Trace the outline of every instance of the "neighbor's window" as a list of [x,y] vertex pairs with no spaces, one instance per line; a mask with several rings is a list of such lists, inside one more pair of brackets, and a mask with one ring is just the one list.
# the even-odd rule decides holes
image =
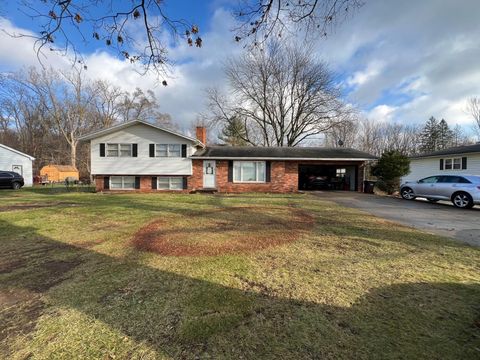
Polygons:
[[110,179],[110,189],[135,189],[135,177],[133,176],[111,176]]
[[233,178],[234,182],[265,182],[265,161],[235,161],[233,165]]
[[457,170],[461,169],[461,164],[462,162],[461,158],[447,158],[449,159],[444,159],[445,165],[445,170],[453,170],[451,169]]
[[107,144],[107,157],[132,157],[132,144]]
[[159,157],[181,157],[181,144],[156,144],[156,156]]
[[181,177],[158,177],[157,182],[157,189],[164,190],[182,190],[183,188],[183,178]]
[[340,178],[344,178],[346,174],[346,169],[344,168],[337,168],[336,171],[336,177]]

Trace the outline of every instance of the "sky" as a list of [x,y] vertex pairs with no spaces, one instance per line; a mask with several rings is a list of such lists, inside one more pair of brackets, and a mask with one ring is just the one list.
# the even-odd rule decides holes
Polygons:
[[[480,0],[401,0],[366,0],[366,4],[352,17],[341,23],[328,37],[309,40],[318,59],[328,63],[343,90],[345,101],[355,105],[364,116],[373,120],[413,124],[423,123],[431,116],[445,119],[452,127],[459,123],[468,133],[472,130],[473,121],[465,110],[467,99],[472,96],[480,96],[480,25],[477,18],[480,13]],[[181,17],[199,25],[203,42],[202,48],[190,48],[182,40],[169,46],[169,56],[175,63],[167,87],[159,86],[154,76],[140,76],[129,63],[106,51],[95,42],[81,43],[79,47],[88,66],[87,77],[105,79],[131,92],[137,87],[154,90],[162,112],[169,113],[181,129],[191,129],[199,114],[206,111],[205,88],[226,86],[221,64],[225,59],[240,54],[245,49],[233,40],[231,29],[236,25],[230,13],[235,0],[165,0],[166,12],[173,17]],[[0,34],[0,72],[15,71],[27,66],[38,65],[31,38],[11,38],[3,30]],[[18,11],[17,1],[0,0],[0,28],[10,33],[25,33],[38,31],[38,24]],[[48,63],[55,67],[64,68],[69,66],[68,59],[49,55]]]

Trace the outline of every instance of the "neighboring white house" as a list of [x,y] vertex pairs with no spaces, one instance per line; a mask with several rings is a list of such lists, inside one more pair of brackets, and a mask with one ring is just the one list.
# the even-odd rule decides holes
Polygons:
[[31,156],[9,147],[2,144],[0,144],[0,171],[13,171],[23,176],[25,185],[23,186],[32,186],[33,182],[32,162],[36,159]]
[[91,173],[95,178],[97,189],[139,189],[152,188],[152,182],[156,181],[155,188],[172,190],[177,189],[183,189],[186,177],[192,175],[192,163],[190,156],[196,151],[197,147],[204,147],[203,143],[196,139],[139,120],[135,120],[92,133],[81,138],[82,141],[90,141],[91,161]]
[[409,181],[415,181],[432,175],[455,174],[476,175],[480,176],[480,143],[471,145],[455,147],[426,154],[411,157],[410,173],[402,178],[402,182]]

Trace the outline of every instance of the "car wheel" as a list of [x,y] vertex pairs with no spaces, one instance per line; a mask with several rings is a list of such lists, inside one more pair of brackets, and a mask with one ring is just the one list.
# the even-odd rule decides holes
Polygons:
[[16,182],[15,181],[12,185],[12,189],[15,190],[19,190],[21,187],[20,183]]
[[458,192],[460,193],[455,193],[452,197],[452,202],[455,207],[460,208],[468,209],[473,207],[473,200],[471,196],[467,193],[463,192]]
[[401,195],[403,199],[408,200],[414,200],[416,197],[412,189],[408,187],[406,187],[401,189]]
[[432,203],[435,203],[439,201],[438,199],[427,198],[428,201]]

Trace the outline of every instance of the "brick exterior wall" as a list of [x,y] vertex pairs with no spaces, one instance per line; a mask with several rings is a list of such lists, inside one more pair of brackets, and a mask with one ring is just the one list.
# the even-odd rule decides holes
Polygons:
[[[358,165],[357,182],[357,191],[363,191],[363,162],[327,161],[271,161],[271,181],[266,183],[236,183],[228,181],[228,160],[216,160],[216,188],[218,192],[238,193],[245,192],[264,192],[285,193],[298,191],[299,165],[332,165],[345,166]],[[192,191],[203,189],[203,160],[198,160],[192,159],[193,174],[188,179],[188,189]]]
[[[364,166],[363,162],[319,161],[271,161],[271,181],[264,183],[236,183],[228,181],[228,160],[216,160],[216,188],[218,192],[233,193],[254,192],[290,193],[298,191],[299,171],[299,165],[330,165],[345,166],[358,165],[357,172],[357,191],[363,191]],[[140,189],[132,190],[124,190],[124,192],[190,192],[203,189],[203,160],[192,159],[192,175],[187,177],[187,189],[182,191],[176,190],[162,190],[152,189],[151,182],[152,176],[140,176]],[[104,177],[109,175],[97,175],[95,178],[96,191],[110,191],[104,189]],[[112,190],[116,192],[123,190]]]

